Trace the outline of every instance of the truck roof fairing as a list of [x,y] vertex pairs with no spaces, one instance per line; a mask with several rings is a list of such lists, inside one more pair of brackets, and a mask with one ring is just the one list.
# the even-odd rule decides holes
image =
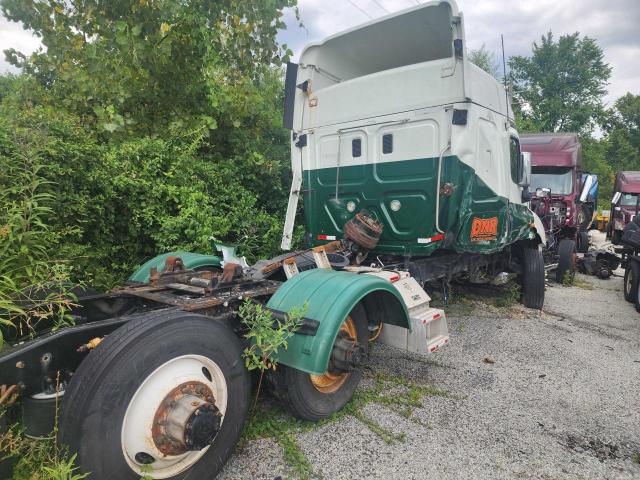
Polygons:
[[520,139],[522,150],[531,153],[531,158],[532,166],[559,166],[574,167],[581,164],[581,147],[579,141],[578,135],[574,133],[541,133],[537,134],[521,134]]
[[625,193],[640,193],[640,171],[621,171],[616,176],[616,190]]
[[429,2],[384,16],[331,36],[322,41],[309,44],[300,55],[300,63],[327,69],[329,74],[343,81],[381,71],[434,60],[453,57],[452,42],[453,38],[452,21],[459,16],[458,7],[454,0],[430,1]]

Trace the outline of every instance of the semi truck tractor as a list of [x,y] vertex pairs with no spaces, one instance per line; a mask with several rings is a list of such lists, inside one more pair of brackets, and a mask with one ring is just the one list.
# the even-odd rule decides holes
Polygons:
[[[462,277],[474,282],[488,282],[507,271],[521,283],[523,304],[538,309],[544,304],[544,225],[527,206],[528,170],[504,86],[467,59],[463,16],[454,0],[427,2],[372,21],[305,47],[297,63],[287,65],[284,123],[291,131],[292,182],[282,241],[284,254],[249,265],[231,249],[214,243],[210,252],[168,252],[153,258],[133,273],[128,284],[105,295],[79,291],[70,314],[76,325],[55,331],[40,321],[38,330],[25,337],[8,328],[0,355],[0,384],[5,384],[3,399],[19,394],[27,435],[47,435],[57,420],[60,442],[77,454],[77,465],[94,480],[213,478],[224,464],[240,437],[247,415],[251,384],[241,353],[251,343],[238,309],[248,299],[270,311],[275,322],[281,322],[295,309],[304,312],[299,326],[289,338],[287,348],[269,354],[276,371],[268,373],[274,394],[295,416],[313,421],[328,417],[348,403],[360,381],[371,341],[381,341],[427,355],[449,343],[444,311],[432,308],[424,286]],[[291,251],[294,226],[302,196],[307,246]]]
[[614,193],[611,204],[610,222],[607,228],[607,236],[611,239],[613,244],[619,245],[626,226],[635,218],[638,213],[639,207],[640,181],[640,172],[634,171],[623,171],[616,174],[613,191]]
[[546,264],[556,264],[556,281],[562,282],[575,271],[576,252],[586,253],[589,245],[588,230],[597,207],[597,176],[582,172],[582,151],[577,134],[570,133],[521,134],[522,149],[531,155],[531,208],[542,220],[547,236],[547,244],[544,250]]

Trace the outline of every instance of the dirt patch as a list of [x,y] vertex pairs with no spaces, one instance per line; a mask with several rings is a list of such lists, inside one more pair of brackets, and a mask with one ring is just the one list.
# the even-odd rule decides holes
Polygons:
[[571,434],[567,434],[560,442],[568,449],[578,453],[585,453],[593,455],[601,461],[621,459],[628,459],[636,463],[640,463],[640,446],[632,443],[617,444],[612,441],[603,440],[596,437]]

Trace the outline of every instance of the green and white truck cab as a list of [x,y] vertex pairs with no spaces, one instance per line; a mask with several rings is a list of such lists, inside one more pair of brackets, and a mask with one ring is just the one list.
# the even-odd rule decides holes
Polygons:
[[293,178],[282,244],[283,250],[290,247],[298,198],[303,195],[308,241],[315,246],[343,236],[342,226],[360,210],[366,209],[385,226],[374,253],[414,257],[427,256],[442,248],[458,253],[495,253],[520,240],[544,238],[543,228],[531,229],[532,223],[540,222],[523,202],[524,170],[517,133],[503,86],[467,59],[464,38],[464,20],[454,1],[430,2],[354,28],[304,48],[297,65],[289,63],[287,75],[285,124],[292,129],[292,162]]

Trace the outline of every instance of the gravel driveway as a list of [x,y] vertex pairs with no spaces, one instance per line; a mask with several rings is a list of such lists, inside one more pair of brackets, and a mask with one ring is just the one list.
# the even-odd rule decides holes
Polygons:
[[[361,419],[348,415],[322,426],[291,432],[313,472],[310,476],[327,479],[519,478],[568,479],[640,478],[640,314],[622,298],[622,278],[616,277],[606,281],[579,275],[578,286],[548,285],[544,313],[515,306],[499,308],[475,301],[465,314],[449,314],[450,346],[426,360],[389,347],[377,346],[363,387],[372,385],[374,372],[382,372],[388,378],[401,378],[416,384],[429,384],[447,391],[447,396],[425,394],[410,415],[401,415],[393,406],[369,403],[361,410],[366,418],[393,436],[391,442]],[[226,480],[296,478],[295,470],[284,461],[282,446],[272,438],[250,440],[236,452],[219,478]],[[391,383],[389,389],[403,388]]]

